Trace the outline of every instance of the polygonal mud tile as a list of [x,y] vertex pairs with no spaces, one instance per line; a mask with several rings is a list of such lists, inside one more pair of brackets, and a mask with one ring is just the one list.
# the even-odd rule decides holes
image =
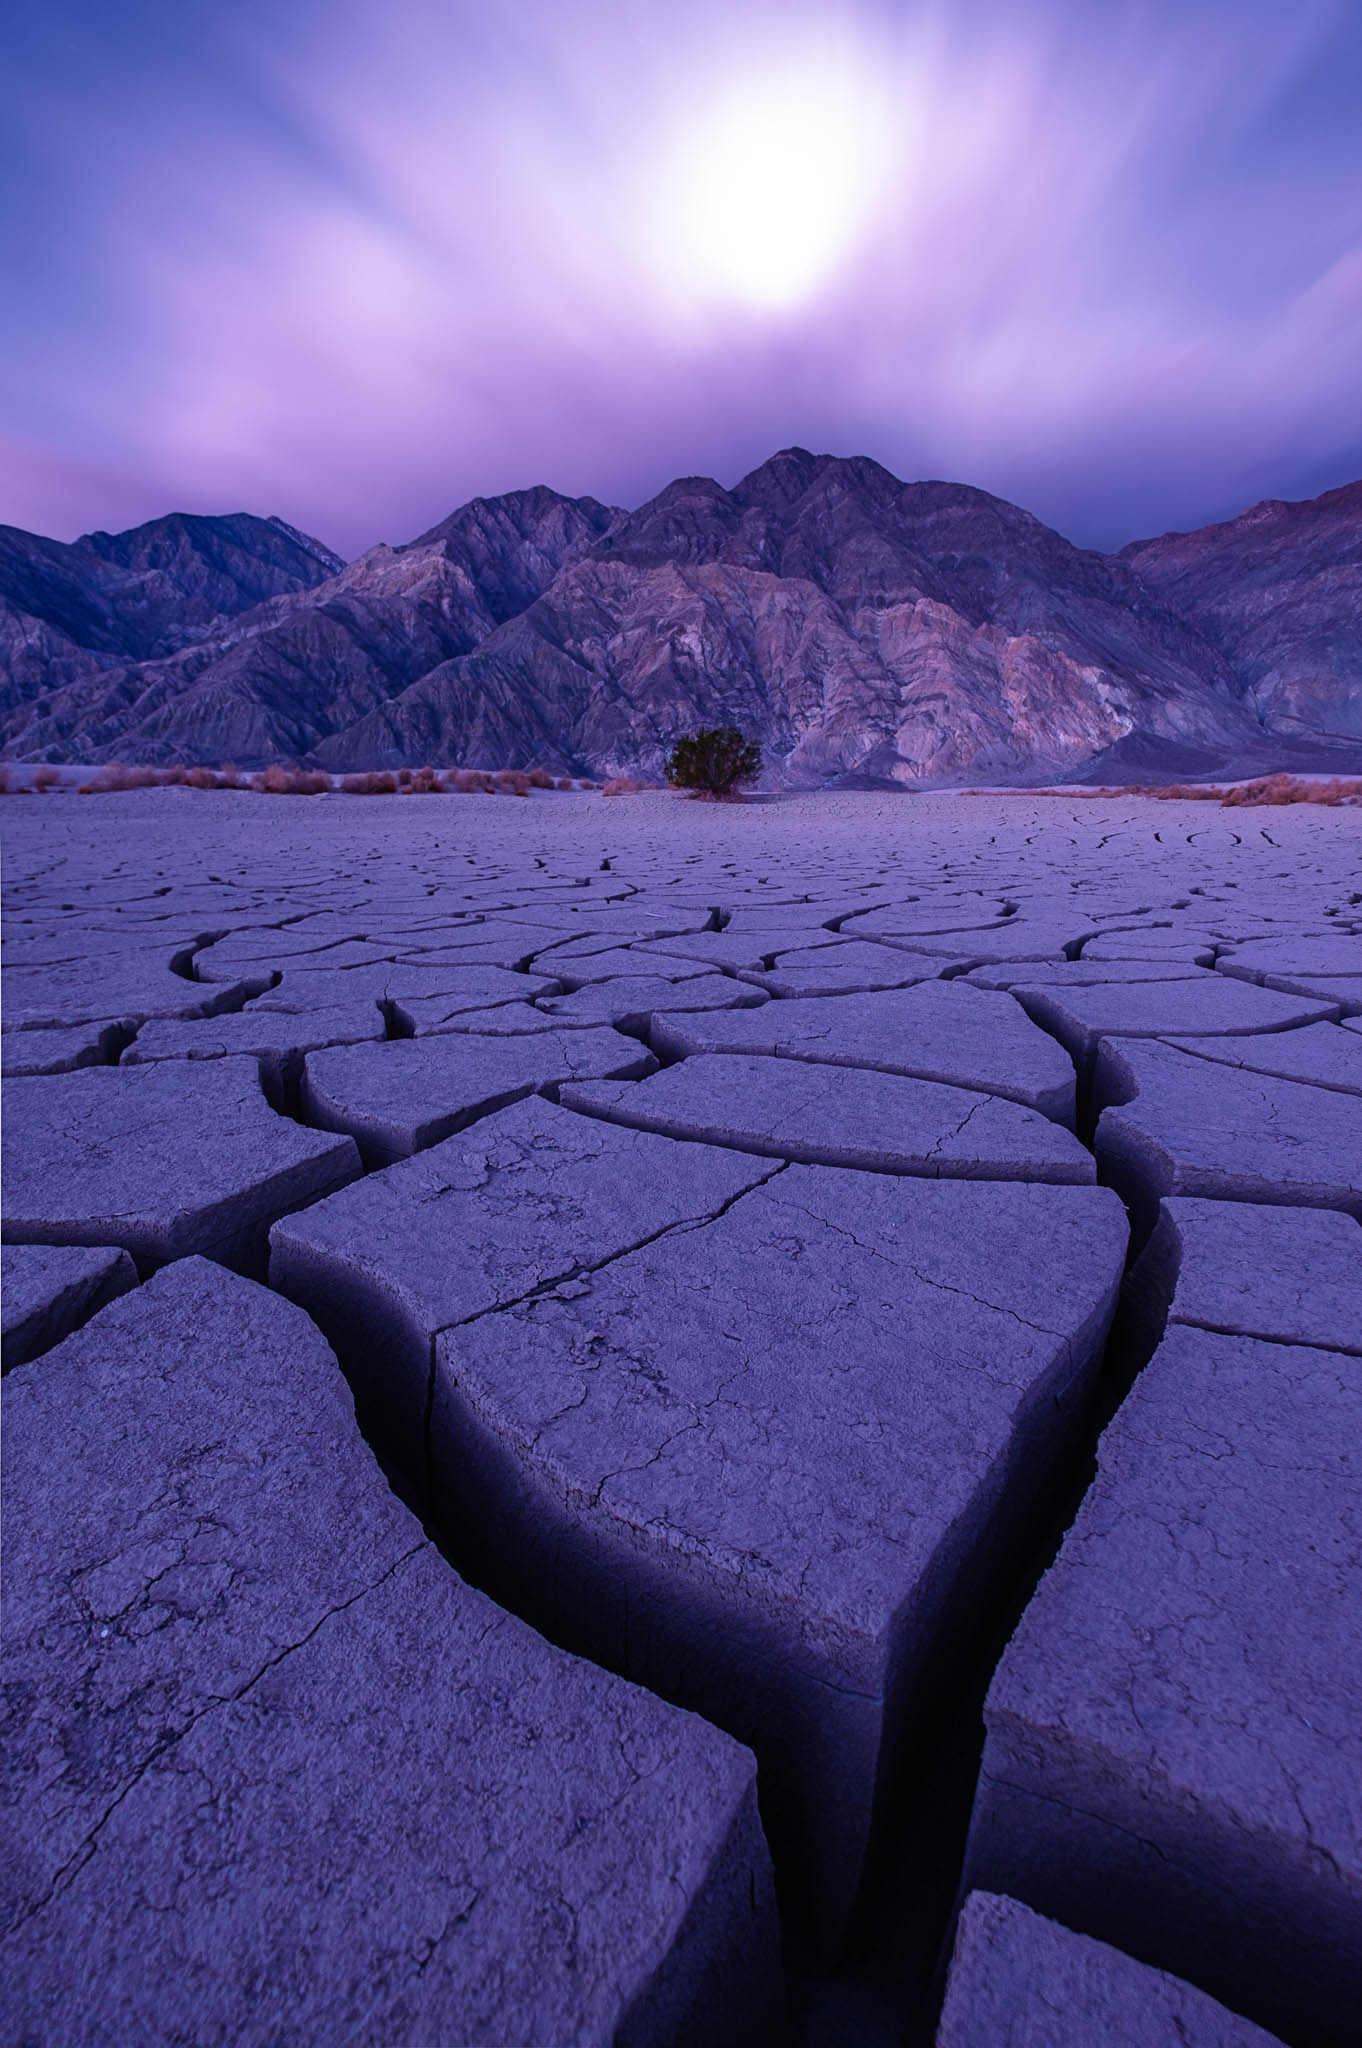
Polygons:
[[539,968],[553,973],[562,989],[567,992],[624,976],[647,976],[676,984],[701,978],[713,980],[712,970],[704,963],[637,949],[612,946],[598,952],[582,952],[557,949],[539,956]]
[[972,1892],[960,1914],[935,2048],[1119,2048],[1271,2048],[1282,2048],[1281,2042],[1186,1983],[1029,1910],[1015,1900],[986,1892]]
[[1167,1042],[1179,1049],[1222,1064],[1346,1093],[1362,1094],[1362,1046],[1354,1036],[1331,1023],[1320,1023],[1300,1028],[1239,1038],[1169,1036]]
[[1063,1127],[1013,1102],[935,1083],[854,1067],[825,1072],[807,1063],[758,1055],[695,1055],[642,1083],[606,1081],[564,1085],[558,1099],[569,1108],[668,1136],[720,1145],[787,1160],[931,1177],[1091,1183],[1096,1177],[1093,1156]]
[[1328,1003],[1344,1016],[1362,1016],[1362,976],[1297,975],[1284,973],[1263,975],[1261,984],[1267,988]]
[[1081,916],[1057,922],[1020,918],[994,928],[915,929],[910,922],[899,926],[882,919],[850,920],[843,928],[845,937],[862,937],[920,953],[949,955],[970,965],[1011,961],[1061,959],[1097,933]]
[[1173,1326],[1101,1441],[1097,1477],[1004,1655],[987,1699],[985,1747],[965,1873],[968,1884],[1012,1894],[1041,1911],[1188,1979],[1288,2039],[1346,2048],[1362,2008],[1362,1637],[1362,1552],[1355,1509],[1362,1394],[1356,1361],[1339,1354]]
[[1131,1304],[1155,1335],[1166,1319],[1226,1333],[1340,1350],[1362,1356],[1362,1230],[1355,1219],[1338,1211],[1173,1197],[1161,1201],[1157,1226],[1130,1277]]
[[1209,978],[1209,970],[1187,965],[1177,966],[1161,962],[1123,960],[1095,961],[1080,959],[1075,961],[1027,962],[976,967],[966,977],[971,984],[987,989],[1015,989],[1034,986],[1059,990],[1147,983],[1160,985]]
[[446,1014],[505,1001],[526,1001],[559,986],[551,977],[519,974],[485,964],[433,966],[395,962],[330,972],[319,969],[286,969],[277,985],[249,1006],[254,1010],[278,1010],[297,1014],[363,1000],[386,1004],[410,1024],[421,1004],[434,1000],[444,1003]]
[[1217,962],[1219,973],[1261,981],[1267,975],[1330,979],[1362,976],[1362,937],[1341,935],[1327,938],[1264,938],[1237,944]]
[[[358,941],[324,945],[266,947],[235,945],[225,942],[198,951],[193,958],[196,977],[205,982],[233,981],[247,975],[268,980],[276,971],[300,964],[309,971],[333,972],[385,963],[393,957],[396,945]],[[242,936],[258,942],[264,935],[254,933]]]
[[35,1076],[67,1072],[90,1065],[113,1064],[137,1026],[128,1020],[94,1020],[73,1028],[5,1031],[0,1040],[3,1077]]
[[113,1247],[6,1245],[0,1253],[0,1326],[3,1330],[3,1371],[25,1363],[59,1343],[109,1301],[137,1284],[137,1271],[128,1253]]
[[1111,1038],[1101,1041],[1094,1076],[1095,1101],[1103,1106],[1093,1141],[1101,1177],[1117,1188],[1132,1210],[1142,1234],[1152,1227],[1159,1198],[1170,1195],[1335,1208],[1362,1216],[1362,1099],[1211,1062],[1155,1040]]
[[121,1019],[137,1021],[153,1017],[199,1017],[234,1009],[269,986],[268,971],[212,985],[187,979],[162,961],[117,954],[62,967],[6,970],[3,979],[6,1032],[68,1028],[98,1020]]
[[[729,1728],[758,1752],[767,1825],[790,1892],[814,1937],[836,1948],[856,1894],[877,1799],[934,1698],[948,1685],[995,1588],[999,1560],[1030,1539],[1085,1405],[1122,1271],[1127,1225],[1113,1194],[1094,1188],[918,1181],[792,1165],[700,1227],[674,1229],[558,1286],[442,1329],[435,1340],[427,1457],[438,1513],[488,1589],[581,1650]],[[508,1264],[520,1232],[513,1209],[501,1229]]]
[[761,1054],[904,1074],[1006,1097],[1071,1126],[1074,1115],[1074,1069],[1065,1051],[1030,1021],[1010,996],[952,982],[926,981],[902,991],[772,1002],[757,1013],[721,1014],[695,1021],[665,1013],[654,1016],[649,1041],[665,1059],[712,1052]]
[[1277,1032],[1330,1019],[1337,1013],[1328,1006],[1209,974],[1204,980],[1060,990],[1018,987],[1011,992],[1033,1020],[1057,1037],[1084,1071],[1091,1065],[1100,1038],[1116,1035],[1124,1037],[1217,1036]]
[[434,1338],[442,1328],[485,1314],[541,1287],[554,1287],[665,1230],[698,1224],[778,1169],[769,1163],[712,1148],[680,1145],[578,1116],[533,1096],[284,1220],[271,1233],[270,1283],[306,1308],[337,1348],[362,1402],[397,1455],[421,1470]]
[[1165,939],[1154,933],[1127,932],[1119,934],[1109,933],[1084,945],[1082,956],[1084,960],[1100,963],[1141,962],[1179,966],[1209,967],[1215,958],[1215,941],[1171,938]]
[[545,996],[535,1006],[563,1023],[614,1024],[626,1029],[643,1029],[654,1012],[665,1009],[669,1015],[759,1008],[767,1003],[766,991],[724,974],[704,974],[675,982],[662,976],[639,974],[590,983],[569,994]]
[[510,1039],[447,1033],[371,1046],[344,1046],[309,1054],[301,1094],[303,1114],[310,1125],[353,1135],[367,1167],[385,1166],[445,1138],[485,1116],[551,1084],[580,1078],[643,1077],[657,1065],[653,1056],[636,1041],[606,1028]]
[[906,987],[920,981],[940,978],[953,963],[943,958],[912,954],[887,946],[850,942],[836,948],[798,949],[781,954],[770,972],[741,971],[743,976],[775,997],[786,998],[823,994],[836,995]]
[[264,1257],[266,1232],[274,1218],[347,1183],[361,1168],[353,1140],[304,1129],[273,1111],[264,1099],[254,1059],[227,1057],[202,1064],[172,1061],[134,1068],[89,1068],[70,1074],[12,1081],[6,1089],[4,1242],[123,1246],[145,1267],[198,1252],[244,1271],[256,1270]]
[[324,1341],[299,1310],[196,1258],[164,1272],[7,1384],[6,1542],[10,1852],[0,1877],[7,2019],[12,2038],[90,2048],[113,2041],[508,2042],[747,2043],[778,2027],[773,1907],[750,1758],[724,1735],[554,1648],[459,1580],[394,1496],[356,1430],[349,1396]]
[[211,1020],[156,1020],[144,1025],[122,1055],[121,1064],[126,1067],[170,1060],[204,1060],[236,1055],[255,1058],[266,1099],[277,1112],[292,1108],[306,1053],[326,1046],[384,1040],[386,1033],[385,1018],[373,1000],[359,1000],[334,1008],[309,1012],[300,1017],[291,1013],[251,1009]]
[[[758,928],[706,932],[664,941],[643,943],[633,949],[647,956],[662,959],[677,958],[733,972],[743,969],[760,971],[780,952],[805,943],[821,951],[841,944],[838,934],[829,932],[794,937],[787,926],[778,929]],[[664,966],[657,971],[668,972]]]

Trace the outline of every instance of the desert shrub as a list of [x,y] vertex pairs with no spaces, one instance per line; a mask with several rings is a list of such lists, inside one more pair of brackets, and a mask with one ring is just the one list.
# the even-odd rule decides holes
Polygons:
[[1230,807],[1284,804],[1295,800],[1292,781],[1288,776],[1281,774],[1257,779],[1248,783],[1224,790],[1220,800],[1224,806]]
[[362,795],[395,794],[398,786],[394,775],[387,771],[363,771],[342,776],[340,785],[341,791],[347,794]]
[[651,786],[642,780],[625,776],[617,776],[607,780],[601,788],[602,795],[613,797],[622,795],[647,792]]
[[157,779],[157,772],[150,767],[134,766],[124,763],[110,763],[98,771],[82,788],[81,793],[103,793],[113,791],[123,791],[154,786]]
[[36,769],[31,779],[31,786],[36,793],[43,794],[60,784],[61,779],[59,771],[49,764],[43,764]]
[[424,767],[414,771],[406,771],[407,779],[404,784],[399,774],[399,794],[429,794],[440,793],[443,785],[439,773],[430,767]]
[[502,791],[518,796],[528,796],[530,787],[530,779],[527,771],[512,769],[503,769],[495,772],[494,780]]
[[701,729],[677,742],[666,764],[667,784],[703,797],[730,799],[737,796],[741,784],[755,780],[761,771],[760,750],[734,726]]
[[553,790],[555,786],[554,777],[541,767],[535,767],[527,772],[527,780],[531,788],[545,790]]
[[1251,806],[1301,803],[1330,806],[1357,803],[1362,797],[1362,778],[1337,777],[1312,781],[1278,773],[1226,790],[1221,801],[1227,806]]
[[571,792],[574,788],[574,780],[570,777],[563,777],[558,780],[554,786],[559,792]]
[[581,778],[578,782],[578,789],[584,791],[596,791],[602,786],[590,778]]
[[10,771],[7,765],[0,764],[0,794],[9,794],[11,789]]
[[185,786],[201,790],[216,789],[219,785],[219,778],[212,770],[202,766],[195,766],[186,770],[181,779]]
[[292,769],[278,764],[274,764],[251,778],[251,787],[258,792],[270,794],[315,795],[329,792],[332,786],[331,777],[325,771]]

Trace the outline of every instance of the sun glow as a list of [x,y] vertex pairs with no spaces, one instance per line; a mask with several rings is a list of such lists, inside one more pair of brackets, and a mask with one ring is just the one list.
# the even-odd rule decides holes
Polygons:
[[705,295],[777,314],[807,303],[857,249],[869,231],[886,184],[889,158],[887,125],[877,87],[834,64],[825,74],[809,62],[766,71],[712,103],[692,120],[668,167],[675,256],[686,280]]

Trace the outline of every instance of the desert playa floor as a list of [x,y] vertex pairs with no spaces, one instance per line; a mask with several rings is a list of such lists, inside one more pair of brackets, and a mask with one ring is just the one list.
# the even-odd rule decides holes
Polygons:
[[30,2043],[725,2044],[1353,2043],[1362,1999],[1362,829],[1358,811],[1043,797],[822,795],[720,807],[664,796],[290,798],[174,789],[6,801],[4,1272],[6,1853],[0,1857],[0,2034]]

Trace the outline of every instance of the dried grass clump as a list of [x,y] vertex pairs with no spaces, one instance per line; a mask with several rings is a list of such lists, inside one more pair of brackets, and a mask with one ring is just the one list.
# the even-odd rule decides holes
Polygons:
[[132,790],[157,786],[159,779],[158,771],[149,767],[112,762],[96,773],[89,782],[81,786],[80,794]]
[[[616,776],[607,780],[601,788],[600,794],[609,797],[648,792],[653,786],[644,781],[626,776]],[[596,785],[584,784],[583,787],[593,787]]]
[[554,786],[559,792],[572,792],[575,786],[572,777],[563,777],[558,780]]
[[1329,805],[1362,806],[1362,778],[1336,778],[1311,786],[1303,801]]
[[332,786],[330,776],[322,771],[290,769],[276,763],[251,777],[251,786],[257,793],[289,795],[316,795],[329,792]]
[[356,795],[396,794],[397,782],[394,775],[387,771],[364,771],[345,775],[341,778],[340,787],[342,793]]
[[530,779],[527,771],[512,769],[503,769],[495,772],[493,779],[502,793],[520,797],[528,797],[530,792]]
[[1338,777],[1311,781],[1280,772],[1231,787],[1221,783],[1146,785],[1129,784],[1116,787],[1091,788],[1076,786],[1000,790],[971,789],[960,792],[965,795],[1030,797],[1051,796],[1079,799],[1141,798],[1156,801],[1208,802],[1227,807],[1275,806],[1300,803],[1329,806],[1362,805],[1362,778]]
[[1351,805],[1362,801],[1362,778],[1334,778],[1312,782],[1299,779],[1286,774],[1276,774],[1227,790],[1221,799],[1225,806],[1283,805],[1301,803],[1330,806]]
[[495,784],[491,776],[484,771],[465,769],[450,769],[444,776],[444,788],[451,793],[497,793]]
[[405,795],[442,793],[443,785],[439,772],[427,766],[414,771],[403,771],[406,776],[405,783],[399,773],[399,794]]
[[44,764],[36,769],[31,779],[31,786],[36,794],[45,794],[51,789],[60,784],[61,778],[59,770],[50,765]]
[[555,788],[554,777],[541,767],[535,767],[527,771],[527,782],[532,789],[551,790]]

